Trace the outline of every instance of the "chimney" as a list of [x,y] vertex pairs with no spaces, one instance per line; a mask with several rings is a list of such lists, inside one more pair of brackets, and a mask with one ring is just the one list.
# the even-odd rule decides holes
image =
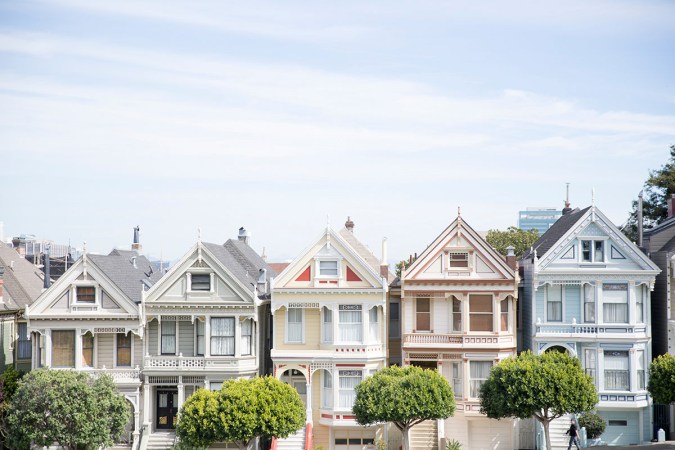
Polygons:
[[259,274],[257,283],[258,287],[258,292],[262,294],[267,292],[267,271],[265,268],[261,268],[260,270],[259,268]]
[[569,188],[570,182],[566,183],[566,198],[565,203],[564,201],[565,206],[562,210],[562,215],[566,215],[572,212],[572,208],[570,206],[571,204],[569,198]]
[[387,238],[385,237],[382,241],[382,256],[380,266],[380,275],[386,279],[388,279],[389,265],[388,267],[387,258]]
[[48,289],[50,286],[50,246],[46,244],[45,248],[44,259],[44,281],[43,285],[44,289]]
[[4,283],[4,276],[5,268],[4,266],[0,266],[0,303],[4,302],[3,301]]
[[140,255],[142,251],[142,246],[140,243],[140,226],[135,226],[134,229],[133,242],[131,248],[131,249],[136,251]]
[[242,241],[248,245],[250,245],[250,234],[244,227],[240,227],[239,229],[238,236],[238,241]]
[[507,250],[506,261],[508,266],[514,270],[516,269],[517,265],[515,253],[515,248],[512,246],[508,246],[506,250]]
[[345,224],[345,228],[352,233],[353,233],[354,226],[354,222],[351,219],[349,215]]

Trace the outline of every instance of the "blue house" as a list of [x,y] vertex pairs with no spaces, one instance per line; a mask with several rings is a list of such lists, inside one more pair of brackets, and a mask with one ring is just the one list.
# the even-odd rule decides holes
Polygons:
[[[564,351],[579,358],[586,373],[593,377],[599,396],[598,411],[609,423],[601,439],[608,444],[623,445],[643,443],[652,440],[650,398],[646,389],[648,365],[651,357],[650,297],[659,268],[619,231],[617,227],[594,205],[581,210],[565,208],[563,215],[534,245],[522,258],[521,331],[520,350],[530,349],[536,354],[548,351]],[[564,429],[569,426],[569,417],[552,424],[552,438],[564,439]],[[551,442],[554,447],[562,443]]]

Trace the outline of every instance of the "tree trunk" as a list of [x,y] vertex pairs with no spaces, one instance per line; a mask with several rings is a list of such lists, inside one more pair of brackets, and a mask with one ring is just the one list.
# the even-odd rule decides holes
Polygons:
[[542,423],[544,428],[546,447],[547,450],[551,450],[551,445],[549,429],[550,421],[546,420],[545,419]]
[[409,436],[410,426],[405,426],[402,431],[403,441],[403,450],[410,450]]

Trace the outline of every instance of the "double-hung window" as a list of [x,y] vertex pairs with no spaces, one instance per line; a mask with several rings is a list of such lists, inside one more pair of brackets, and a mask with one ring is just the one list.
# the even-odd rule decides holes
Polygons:
[[462,398],[462,362],[451,362],[451,368],[452,386],[455,398]]
[[332,343],[333,339],[333,321],[332,316],[333,318],[332,310],[324,306],[322,309],[323,314],[322,325],[322,342],[327,343]]
[[625,391],[629,390],[629,358],[628,351],[605,351],[604,356],[604,367],[605,389],[610,390],[618,390]]
[[28,331],[27,327],[27,323],[19,323],[18,326],[17,359],[31,359],[31,343],[29,339]]
[[338,277],[338,260],[328,260],[326,261],[319,261],[319,275],[322,277]]
[[91,304],[95,303],[95,286],[76,286],[76,299],[77,303],[86,303]]
[[396,302],[392,302],[389,306],[389,338],[400,338],[400,303]]
[[323,370],[323,381],[322,404],[322,408],[333,408],[333,387],[332,376],[330,372]]
[[369,310],[369,335],[371,343],[380,343],[380,332],[378,314],[378,308],[374,307]]
[[241,324],[241,354],[245,356],[252,355],[253,337],[253,323],[252,319],[245,319]]
[[646,353],[642,350],[638,350],[636,353],[637,357],[637,381],[636,386],[638,390],[643,390],[646,388],[645,377],[646,373],[645,372],[645,359],[644,354]]
[[54,330],[51,332],[52,348],[52,367],[61,368],[71,368],[75,367],[75,330]]
[[605,323],[628,323],[628,285],[624,283],[607,283],[603,285],[603,318]]
[[116,366],[124,366],[131,367],[131,352],[132,340],[131,333],[125,334],[119,332],[116,336]]
[[288,308],[287,313],[287,342],[292,343],[302,343],[303,339],[303,310],[300,308]]
[[203,356],[205,353],[205,321],[197,320],[196,323],[196,346],[197,344],[196,353],[199,356]]
[[161,321],[161,355],[176,355],[176,321]]
[[509,299],[505,299],[500,302],[500,312],[501,310],[500,317],[500,327],[501,331],[510,331],[509,310]]
[[355,386],[361,382],[363,377],[361,370],[339,370],[339,407],[342,409],[352,409],[355,398],[355,392],[354,390]]
[[461,301],[453,296],[451,303],[451,332],[462,332],[462,318],[461,305]]
[[450,269],[464,268],[468,267],[469,254],[466,252],[450,252],[449,255],[449,265]]
[[546,295],[547,319],[548,322],[562,322],[562,286],[558,285],[548,285]]
[[595,323],[596,318],[595,295],[595,286],[590,284],[583,284],[583,294],[584,316],[584,323]]
[[191,276],[191,291],[204,291],[208,292],[211,288],[211,278],[210,274],[197,274],[193,273]]
[[491,295],[469,295],[469,330],[472,331],[493,332],[493,300]]
[[647,293],[644,285],[638,285],[635,287],[636,295],[636,323],[645,323],[644,314],[644,307]]
[[431,331],[431,313],[430,309],[431,305],[431,298],[416,298],[416,324],[415,329],[418,331]]
[[593,381],[597,387],[597,379],[596,375],[597,365],[597,360],[596,356],[597,354],[596,349],[584,349],[584,369],[586,374],[592,377]]
[[361,343],[363,340],[362,305],[339,305],[339,335],[341,343]]
[[604,240],[581,240],[581,252],[582,262],[604,262],[605,259],[604,254]]
[[93,359],[94,351],[94,335],[90,332],[86,332],[82,337],[82,365],[86,367],[93,367],[94,363]]
[[210,354],[216,356],[234,356],[235,352],[235,319],[232,317],[223,317],[221,318],[211,318],[211,327]]
[[491,361],[469,361],[470,377],[470,396],[473,398],[478,398],[482,384],[488,379],[493,362]]

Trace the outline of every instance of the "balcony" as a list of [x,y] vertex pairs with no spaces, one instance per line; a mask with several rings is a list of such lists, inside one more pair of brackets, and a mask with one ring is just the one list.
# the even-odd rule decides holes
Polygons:
[[476,348],[513,348],[515,344],[513,335],[477,334],[470,334],[466,335],[458,334],[413,333],[403,334],[403,348],[437,348],[441,346],[451,349]]
[[646,324],[641,324],[637,325],[633,324],[583,324],[572,323],[568,324],[536,324],[536,333],[537,337],[563,337],[586,338],[603,338],[617,336],[625,337],[626,334],[641,335],[646,335]]
[[109,369],[104,367],[100,369],[87,368],[82,370],[82,371],[90,374],[93,378],[97,378],[102,375],[108,375],[112,377],[113,381],[117,384],[140,384],[140,370],[138,367],[134,368],[121,368]]
[[247,356],[238,358],[213,356],[207,357],[200,356],[196,357],[186,357],[180,356],[144,356],[144,371],[162,371],[166,372],[187,371],[202,371],[219,370],[244,371],[257,371],[256,359],[255,356]]

